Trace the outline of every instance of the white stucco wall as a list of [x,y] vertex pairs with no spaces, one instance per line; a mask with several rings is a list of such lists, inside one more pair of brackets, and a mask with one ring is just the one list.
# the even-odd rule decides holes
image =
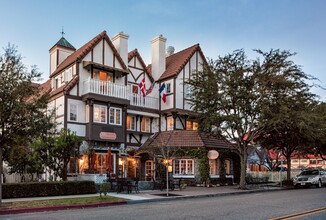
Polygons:
[[103,48],[103,44],[101,40],[93,49],[93,62],[97,63],[102,64],[103,49],[101,48]]

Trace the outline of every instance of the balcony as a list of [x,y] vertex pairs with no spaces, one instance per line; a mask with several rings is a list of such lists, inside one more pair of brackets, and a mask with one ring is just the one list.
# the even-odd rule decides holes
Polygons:
[[107,96],[123,99],[129,99],[127,87],[123,85],[115,84],[108,81],[103,81],[91,79],[87,79],[89,80],[84,81],[83,90],[83,94],[92,93]]
[[144,107],[147,108],[158,109],[159,105],[158,99],[153,97],[148,97],[150,96],[143,97],[142,95],[138,94],[129,94],[130,100],[130,104],[134,106]]
[[83,95],[90,93],[106,96],[123,99],[128,100],[130,101],[130,105],[154,109],[158,109],[159,103],[157,98],[146,96],[147,97],[142,97],[142,95],[138,94],[133,94],[129,92],[128,86],[118,84],[107,81],[102,81],[89,78],[83,83]]

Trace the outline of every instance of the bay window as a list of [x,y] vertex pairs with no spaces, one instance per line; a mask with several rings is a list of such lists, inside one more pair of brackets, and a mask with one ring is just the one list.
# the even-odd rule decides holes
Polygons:
[[119,108],[111,107],[109,111],[110,111],[110,118],[109,120],[110,124],[119,125],[123,124],[121,122],[121,109]]
[[78,112],[77,107],[77,105],[75,104],[70,104],[69,107],[70,108],[69,111],[69,120],[72,121],[77,121],[77,110]]
[[94,116],[94,122],[103,123],[107,123],[106,114],[107,116],[107,107],[105,106],[98,105],[94,105],[94,113],[93,118]]

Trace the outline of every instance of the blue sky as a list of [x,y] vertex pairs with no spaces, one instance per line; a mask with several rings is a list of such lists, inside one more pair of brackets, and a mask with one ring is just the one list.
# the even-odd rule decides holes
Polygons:
[[[205,56],[215,59],[220,55],[224,55],[242,47],[253,60],[257,55],[251,49],[260,49],[268,52],[271,48],[288,50],[299,53],[292,59],[301,66],[304,72],[320,79],[319,84],[326,87],[326,42],[326,1],[322,0],[184,0],[134,0],[54,0],[0,0],[1,11],[0,16],[1,25],[0,38],[0,45],[3,49],[9,42],[17,46],[19,51],[23,56],[25,65],[37,65],[45,80],[49,77],[49,49],[60,39],[62,26],[64,27],[65,37],[77,49],[105,29],[110,37],[118,32],[123,31],[129,35],[129,50],[137,48],[143,57],[146,64],[150,63],[151,41],[156,35],[163,34],[167,39],[167,46],[172,45],[178,51],[198,43],[200,44]],[[322,100],[326,101],[326,92],[318,88],[312,91],[321,96]]]

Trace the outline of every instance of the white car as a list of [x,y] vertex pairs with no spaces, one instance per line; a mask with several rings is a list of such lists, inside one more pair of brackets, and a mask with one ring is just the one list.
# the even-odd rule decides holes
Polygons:
[[305,186],[309,186],[314,185],[319,188],[323,186],[322,185],[326,184],[326,172],[322,170],[314,169],[310,170],[307,170],[303,171],[297,176],[293,179],[293,183],[295,187]]

